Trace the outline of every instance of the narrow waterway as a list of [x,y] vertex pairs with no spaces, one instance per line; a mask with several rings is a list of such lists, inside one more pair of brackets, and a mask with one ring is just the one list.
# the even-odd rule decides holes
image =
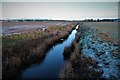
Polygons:
[[[62,43],[60,44],[58,44],[52,47],[46,54],[47,54],[45,58],[42,63],[38,64],[39,63],[35,64],[34,64],[30,66],[23,71],[21,73],[19,78],[21,79],[28,78],[57,78],[59,74],[60,69],[63,67],[65,60],[64,62],[63,50],[64,52],[64,47],[70,45],[75,37],[76,31],[77,33],[76,29],[74,29],[67,39]],[[75,27],[78,28],[78,25]]]

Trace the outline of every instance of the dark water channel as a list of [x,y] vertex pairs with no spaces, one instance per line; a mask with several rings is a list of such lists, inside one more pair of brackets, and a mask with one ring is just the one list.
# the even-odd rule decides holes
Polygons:
[[[54,46],[46,53],[46,57],[44,58],[43,62],[39,64],[37,63],[38,64],[33,64],[29,66],[29,67],[22,71],[19,77],[21,80],[25,79],[26,78],[57,78],[59,74],[60,69],[62,68],[65,62],[63,54],[64,48],[66,46],[70,45],[75,37],[76,32],[77,32],[75,28],[71,33],[67,39],[60,44],[58,44]],[[78,25],[75,27],[78,28]]]

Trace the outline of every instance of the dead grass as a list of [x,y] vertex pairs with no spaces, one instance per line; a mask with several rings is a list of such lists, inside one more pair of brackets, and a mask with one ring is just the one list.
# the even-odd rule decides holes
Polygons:
[[[78,42],[80,38],[80,34],[76,34],[76,37],[72,44],[68,47],[65,48],[64,52],[66,52],[66,55],[70,53],[71,53],[69,61],[66,62],[63,69],[61,69],[60,74],[59,76],[60,80],[76,80],[74,79],[81,80],[100,80],[100,78],[102,75],[103,71],[101,70],[100,69],[97,65],[97,62],[94,60],[90,58],[88,58],[83,55],[82,56],[81,49],[82,48]],[[74,49],[70,49],[72,48],[70,47],[74,46]],[[73,52],[71,51],[73,50]]]
[[71,80],[69,79],[73,80],[71,79],[87,80],[92,80],[90,79],[95,80],[99,80],[102,74],[102,72],[103,71],[99,70],[99,68],[96,63],[96,61],[91,59],[92,58],[86,58],[85,56],[81,55],[80,51],[80,47],[77,43],[77,45],[74,46],[76,46],[74,52],[71,54],[69,62],[67,62],[62,70],[61,69],[60,76],[59,75],[60,79],[67,80]]
[[73,51],[75,47],[73,44],[73,42],[70,46],[66,46],[64,49],[64,54],[63,52],[64,60],[65,60],[69,59],[71,55],[71,54]]
[[18,72],[23,68],[24,68],[29,65],[33,63],[42,61],[46,55],[45,53],[54,45],[59,42],[61,42],[61,38],[67,38],[67,37],[70,33],[70,32],[76,27],[70,24],[68,25],[70,26],[61,26],[49,27],[44,31],[36,32],[32,31],[34,32],[31,32],[19,35],[15,35],[7,36],[3,37],[3,43],[2,50],[3,48],[2,57],[3,64],[2,62],[3,70],[2,68],[3,73],[2,76],[3,74],[3,79],[11,78],[15,78],[15,74],[16,76]]

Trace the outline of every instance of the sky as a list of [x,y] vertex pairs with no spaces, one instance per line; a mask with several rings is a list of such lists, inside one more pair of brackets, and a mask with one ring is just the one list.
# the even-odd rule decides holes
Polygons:
[[3,2],[119,2],[119,0],[0,0]]
[[7,2],[2,2],[2,19],[8,19],[25,18],[38,18],[47,19],[64,20],[76,20],[89,19],[94,18],[92,19],[109,18],[118,18],[118,2],[9,2],[5,1]]

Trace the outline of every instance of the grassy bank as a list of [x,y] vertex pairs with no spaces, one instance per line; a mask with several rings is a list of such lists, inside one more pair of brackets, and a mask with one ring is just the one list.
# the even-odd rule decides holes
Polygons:
[[19,71],[23,68],[24,68],[29,65],[33,63],[38,62],[40,63],[44,58],[46,54],[45,54],[51,47],[57,43],[62,42],[61,38],[62,40],[66,39],[73,29],[75,28],[76,24],[77,23],[73,23],[68,25],[62,26],[50,26],[43,31],[34,31],[27,33],[22,34],[18,34],[7,36],[3,36],[2,39],[3,43],[2,50],[3,48],[2,52],[3,56],[2,54],[2,63],[3,61],[2,65],[3,69],[2,68],[3,74],[2,72],[3,79],[10,78],[8,79],[13,78],[15,78]]
[[102,80],[100,79],[109,80],[116,80],[120,79],[119,75],[119,71],[120,67],[119,68],[120,57],[118,48],[118,44],[113,42],[112,40],[109,36],[103,32],[98,30],[99,29],[92,29],[91,26],[89,27],[83,24],[81,24],[76,35],[76,37],[72,44],[69,46],[65,48],[64,53],[65,59],[66,57],[68,58],[63,68],[60,72],[60,76],[59,77],[64,80],[72,80],[76,79],[85,80]]
[[[67,62],[64,66],[62,70],[61,68],[60,76],[59,74],[60,79],[65,80],[75,80],[73,79],[88,80],[92,79],[96,80],[99,79],[102,74],[102,72],[99,68],[96,63],[97,63],[96,61],[91,58],[88,58],[83,55],[82,56],[81,49],[82,48],[81,45],[79,43],[80,35],[81,34],[77,33],[75,39],[71,45],[66,47],[64,51],[64,57],[67,58]],[[100,71],[97,71],[98,70]]]

